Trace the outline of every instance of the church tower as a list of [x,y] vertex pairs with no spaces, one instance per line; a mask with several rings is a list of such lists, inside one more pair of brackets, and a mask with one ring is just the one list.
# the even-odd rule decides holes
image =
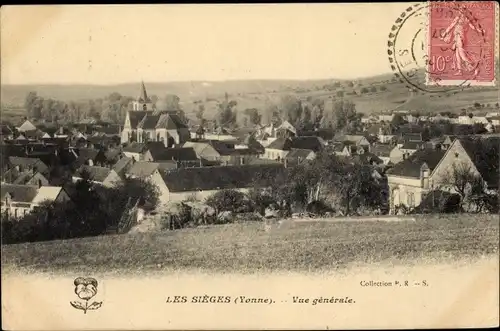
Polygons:
[[151,99],[148,97],[145,86],[143,80],[141,83],[141,88],[140,95],[136,100],[132,102],[132,109],[135,111],[153,111],[154,109],[154,105]]

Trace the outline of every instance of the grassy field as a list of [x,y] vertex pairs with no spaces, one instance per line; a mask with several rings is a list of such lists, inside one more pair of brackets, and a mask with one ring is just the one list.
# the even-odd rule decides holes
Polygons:
[[267,271],[311,271],[334,270],[358,263],[372,263],[388,261],[400,261],[404,263],[424,259],[454,259],[475,257],[498,253],[499,229],[498,215],[448,215],[444,216],[418,216],[415,221],[388,222],[368,221],[324,223],[320,222],[300,223],[286,222],[267,231],[262,223],[235,224],[157,233],[146,233],[130,235],[116,235],[72,240],[22,244],[2,246],[2,268],[41,272],[76,271],[111,272],[124,272],[129,273],[158,270],[188,270],[249,273]]

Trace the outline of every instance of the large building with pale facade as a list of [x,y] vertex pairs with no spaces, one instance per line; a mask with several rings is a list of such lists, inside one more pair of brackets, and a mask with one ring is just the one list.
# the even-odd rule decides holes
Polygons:
[[126,143],[135,142],[144,143],[150,141],[162,141],[166,147],[172,147],[176,145],[180,145],[190,140],[190,133],[187,125],[183,123],[176,111],[161,111],[156,108],[147,94],[144,83],[141,83],[141,93],[138,99],[132,102],[132,110],[128,111],[126,116],[124,125],[121,136],[121,143]]

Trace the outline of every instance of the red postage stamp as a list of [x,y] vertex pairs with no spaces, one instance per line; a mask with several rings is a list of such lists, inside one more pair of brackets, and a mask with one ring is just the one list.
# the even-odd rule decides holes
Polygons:
[[429,40],[426,84],[431,85],[479,85],[490,86],[496,84],[496,59],[498,48],[497,40],[498,26],[498,4],[494,1],[464,1],[440,2],[430,2],[429,9],[429,24],[428,28]]

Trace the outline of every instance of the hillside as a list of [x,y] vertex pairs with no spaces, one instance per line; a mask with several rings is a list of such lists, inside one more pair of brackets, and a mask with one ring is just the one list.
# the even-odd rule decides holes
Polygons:
[[[269,105],[278,103],[281,97],[286,94],[294,94],[303,99],[309,98],[326,100],[339,98],[339,91],[343,91],[344,98],[354,102],[358,111],[367,114],[400,109],[438,112],[443,111],[459,112],[470,107],[476,102],[493,106],[499,102],[498,89],[494,87],[484,88],[471,88],[456,92],[430,93],[418,91],[411,93],[406,85],[395,80],[392,73],[355,80],[353,86],[348,85],[350,81],[331,80],[312,80],[304,81],[282,80],[244,80],[211,82],[195,81],[191,82],[145,83],[149,94],[161,97],[167,94],[175,94],[179,96],[183,107],[187,114],[193,117],[200,104],[204,105],[206,118],[212,118],[217,110],[217,101],[222,99],[225,93],[238,102],[237,110],[242,111],[248,108],[267,109]],[[35,91],[44,98],[52,98],[65,101],[102,98],[113,92],[117,92],[123,95],[135,97],[139,92],[139,82],[116,85],[5,85],[1,87],[2,114],[6,116],[24,116],[22,106],[25,97],[29,91]],[[364,88],[370,89],[376,87],[376,92],[361,93]],[[423,82],[423,75],[419,75],[419,80]]]

